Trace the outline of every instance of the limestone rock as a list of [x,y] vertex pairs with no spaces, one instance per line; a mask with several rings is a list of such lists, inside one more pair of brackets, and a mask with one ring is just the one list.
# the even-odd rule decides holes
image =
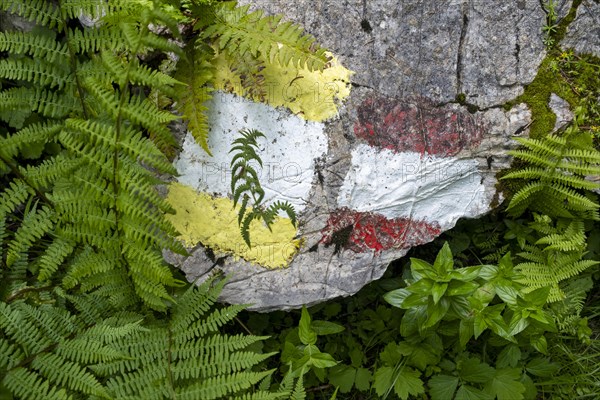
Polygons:
[[566,36],[561,43],[562,48],[572,48],[579,53],[590,53],[597,57],[600,57],[600,3],[593,0],[585,0],[578,6],[577,13],[575,20],[569,25]]
[[550,99],[549,106],[556,116],[556,120],[554,130],[560,129],[573,120],[574,116],[573,112],[571,111],[569,103],[565,100],[556,95],[557,94],[552,93]]
[[453,101],[461,92],[467,95],[467,101],[483,108],[501,104],[521,94],[524,86],[532,81],[545,54],[541,29],[545,22],[545,13],[539,0],[522,0],[511,2],[499,0],[477,1],[455,0],[432,1],[352,0],[345,1],[327,0],[297,0],[293,2],[277,0],[242,0],[239,4],[252,4],[253,9],[262,9],[270,13],[281,13],[291,20],[300,23],[326,47],[335,51],[346,66],[356,72],[352,82],[376,89],[383,94],[400,98],[418,95],[439,102]]
[[[330,87],[347,95],[334,101],[340,107],[324,122],[306,120],[308,113],[276,102],[277,108],[249,100],[230,93],[215,92],[210,115],[212,159],[204,154],[189,137],[182,138],[183,150],[175,162],[181,176],[168,195],[180,211],[177,226],[193,254],[186,259],[167,254],[169,260],[180,266],[190,280],[203,279],[216,269],[232,277],[221,295],[224,302],[253,304],[252,309],[263,311],[295,308],[354,293],[382,275],[390,262],[406,254],[411,247],[428,242],[455,225],[458,219],[480,217],[501,200],[496,190],[496,173],[511,163],[506,151],[516,146],[512,136],[527,135],[532,114],[523,103],[505,111],[502,105],[522,93],[524,86],[533,80],[545,52],[541,37],[546,14],[538,0],[472,2],[468,1],[316,0],[277,1],[269,0],[240,1],[271,13],[282,13],[288,19],[300,24],[336,55],[342,65],[355,72],[350,78],[331,78]],[[257,128],[267,136],[258,143],[263,163],[261,177],[267,205],[279,200],[292,202],[300,218],[297,231],[283,217],[271,233],[259,224],[253,228],[253,249],[243,247],[231,201],[228,146],[242,128]],[[309,101],[308,94],[319,99],[323,88],[317,84],[315,93],[298,90],[291,96],[280,96],[296,103]],[[309,78],[303,73],[286,76],[283,70],[280,84],[285,90]]]

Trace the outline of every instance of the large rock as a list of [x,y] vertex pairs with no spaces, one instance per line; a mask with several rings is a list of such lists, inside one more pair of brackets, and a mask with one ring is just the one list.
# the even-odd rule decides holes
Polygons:
[[572,48],[579,53],[589,53],[600,58],[600,3],[593,0],[584,0],[577,9],[577,14],[575,20],[569,25],[566,36],[561,43],[562,48]]
[[[167,256],[182,268],[190,280],[202,279],[216,268],[232,276],[221,296],[225,302],[253,304],[252,309],[263,311],[294,308],[352,294],[382,275],[390,262],[404,255],[411,247],[428,242],[455,225],[459,218],[475,218],[487,212],[502,200],[496,192],[496,172],[510,164],[506,151],[514,146],[513,135],[527,135],[532,114],[523,103],[507,111],[501,106],[521,94],[525,85],[532,81],[545,54],[542,29],[546,14],[539,0],[501,1],[419,1],[299,0],[293,1],[243,0],[270,13],[280,13],[298,23],[334,53],[343,66],[355,72],[350,78],[340,66],[335,74],[317,77],[282,71],[280,83],[286,92],[271,103],[279,108],[218,91],[210,104],[211,146],[213,157],[208,156],[187,136],[176,165],[181,174],[168,195],[180,213],[174,221],[193,254],[187,258]],[[247,249],[240,237],[230,198],[229,178],[230,144],[244,127],[261,130],[267,137],[259,142],[263,165],[261,178],[268,204],[281,199],[293,203],[299,215],[298,231],[282,218],[271,232],[259,224],[252,228],[253,249]],[[322,107],[294,108],[294,104],[310,102],[306,90],[309,79],[318,99],[328,88],[339,95]],[[569,8],[562,1],[561,16]]]

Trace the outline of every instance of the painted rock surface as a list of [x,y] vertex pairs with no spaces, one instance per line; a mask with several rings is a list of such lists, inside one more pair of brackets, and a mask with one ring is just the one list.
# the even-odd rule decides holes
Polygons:
[[[254,0],[251,5],[271,13],[280,13],[299,24],[333,52],[331,66],[321,73],[280,66],[264,71],[270,92],[258,96],[240,96],[239,85],[223,67],[218,78],[222,88],[210,101],[210,157],[194,141],[190,134],[182,138],[182,152],[174,162],[181,176],[169,188],[168,199],[177,211],[172,220],[192,254],[186,258],[166,256],[183,270],[191,281],[205,277],[216,269],[232,276],[221,295],[225,302],[253,304],[252,309],[265,311],[294,308],[352,294],[382,275],[390,262],[405,255],[411,247],[428,242],[455,225],[459,218],[475,218],[491,210],[501,199],[496,191],[496,172],[510,164],[506,151],[514,146],[513,135],[527,135],[532,114],[523,103],[506,110],[502,105],[521,94],[525,85],[532,81],[545,54],[542,36],[546,13],[537,0],[471,2],[452,0],[436,2],[424,1],[300,0],[292,1]],[[242,241],[231,196],[230,147],[242,129],[257,129],[266,135],[258,143],[263,166],[258,169],[267,205],[280,200],[292,203],[298,215],[297,228],[282,214],[269,230],[257,220],[250,227],[251,249]]]

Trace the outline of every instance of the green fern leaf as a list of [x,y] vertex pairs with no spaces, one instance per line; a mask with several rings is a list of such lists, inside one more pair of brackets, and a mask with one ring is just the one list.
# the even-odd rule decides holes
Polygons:
[[51,64],[58,60],[63,60],[68,59],[69,55],[66,43],[57,42],[53,36],[37,35],[32,35],[28,33],[20,32],[2,32],[0,35],[0,50],[15,55],[28,55],[37,60],[42,59]]
[[311,70],[322,70],[328,61],[325,55],[325,50],[317,46],[313,37],[304,34],[303,29],[289,22],[281,22],[281,16],[263,16],[262,11],[248,13],[248,6],[236,8],[236,2],[224,2],[217,5],[214,9],[214,17],[210,15],[212,23],[204,25],[202,19],[196,28],[204,28],[202,34],[204,38],[216,38],[219,48],[233,54],[243,54],[247,52],[268,62],[272,62],[276,60],[282,65],[294,64],[302,67],[304,65]]
[[20,258],[22,253],[31,247],[32,244],[41,238],[52,230],[54,226],[55,213],[47,207],[43,206],[39,209],[26,214],[21,225],[17,231],[14,238],[9,244],[6,261],[7,266],[14,264],[16,260]]
[[0,2],[0,9],[19,16],[27,20],[34,22],[38,25],[42,25],[51,29],[56,27],[60,31],[62,27],[59,8],[53,2],[41,0],[24,0],[19,2],[7,1]]
[[64,68],[60,68],[53,64],[50,64],[43,61],[26,58],[20,59],[10,59],[0,60],[0,78],[31,82],[38,85],[53,88],[62,89],[66,84],[69,78]]

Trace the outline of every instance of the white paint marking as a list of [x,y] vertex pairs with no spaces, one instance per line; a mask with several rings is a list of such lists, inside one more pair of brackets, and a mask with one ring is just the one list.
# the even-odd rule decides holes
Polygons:
[[352,151],[352,165],[338,194],[338,207],[346,207],[363,212],[376,212],[390,219],[403,217],[430,222],[437,222],[443,230],[453,227],[458,219],[464,217],[474,217],[489,211],[489,196],[486,192],[478,168],[478,161],[473,159],[443,158],[411,152],[395,153],[386,149],[378,149],[361,144]]
[[239,130],[244,129],[255,129],[261,131],[267,137],[259,139],[259,155],[263,162],[263,169],[257,168],[262,186],[266,193],[265,205],[278,200],[290,202],[298,212],[302,211],[305,207],[314,177],[314,160],[327,152],[327,138],[324,132],[324,123],[309,122],[280,108],[276,109],[268,105],[254,102],[232,94],[216,92],[208,105],[210,111],[209,120],[210,131],[208,143],[214,157],[207,155],[188,132],[183,144],[183,150],[174,164],[180,175],[177,180],[200,191],[224,197],[231,195],[230,182],[230,162],[233,155],[228,153],[234,140],[240,137]]

